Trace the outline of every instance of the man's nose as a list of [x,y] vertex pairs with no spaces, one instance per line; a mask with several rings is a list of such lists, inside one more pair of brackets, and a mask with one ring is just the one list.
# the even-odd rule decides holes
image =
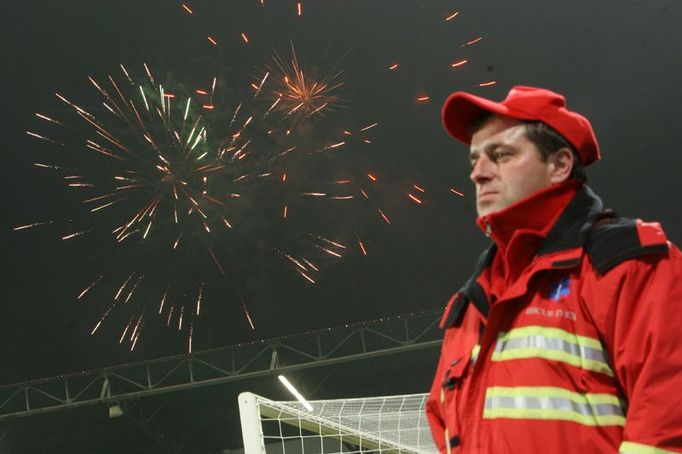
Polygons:
[[488,181],[493,178],[494,168],[494,163],[483,153],[476,161],[471,171],[470,178],[473,182],[477,184],[481,184]]

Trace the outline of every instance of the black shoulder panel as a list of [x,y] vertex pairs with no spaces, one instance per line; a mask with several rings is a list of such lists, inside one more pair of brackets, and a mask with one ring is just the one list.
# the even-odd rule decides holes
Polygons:
[[464,313],[468,306],[469,302],[473,303],[477,310],[486,318],[489,311],[489,302],[486,294],[484,290],[475,280],[480,276],[484,269],[490,265],[497,250],[496,246],[493,244],[486,250],[481,255],[478,260],[475,271],[463,287],[459,291],[456,299],[453,303],[444,321],[442,327],[447,328],[461,324]]
[[457,296],[455,300],[450,308],[448,313],[442,324],[441,328],[448,328],[452,326],[458,325],[461,323],[462,317],[466,308],[468,301],[464,295],[460,292]]
[[659,242],[643,244],[640,235],[641,226],[635,219],[617,218],[606,223],[597,225],[590,233],[585,244],[585,250],[598,274],[603,275],[617,265],[627,260],[648,255],[667,252],[668,248],[664,234]]

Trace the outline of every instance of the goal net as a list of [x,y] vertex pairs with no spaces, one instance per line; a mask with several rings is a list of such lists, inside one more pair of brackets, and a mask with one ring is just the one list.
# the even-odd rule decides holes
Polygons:
[[299,401],[273,401],[246,391],[238,396],[245,454],[281,454],[384,453],[399,454],[418,453],[422,454],[438,453],[433,444],[425,414],[426,394],[330,400],[308,401],[314,410],[308,411]]

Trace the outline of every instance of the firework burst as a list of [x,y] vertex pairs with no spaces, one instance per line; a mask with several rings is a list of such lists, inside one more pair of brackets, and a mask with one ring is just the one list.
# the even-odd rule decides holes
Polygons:
[[271,108],[278,111],[287,116],[300,120],[320,115],[339,107],[342,103],[342,98],[338,95],[339,89],[343,86],[342,71],[332,72],[321,78],[312,71],[303,68],[298,59],[293,43],[291,43],[291,59],[286,59],[275,53],[272,59],[272,70],[275,82],[270,91],[270,96],[275,100]]
[[[305,283],[314,285],[322,268],[350,252],[345,241],[323,233],[301,213],[350,200],[368,201],[367,192],[351,179],[338,180],[333,169],[326,173],[315,164],[317,179],[306,176],[311,164],[354,144],[369,144],[375,123],[341,131],[316,143],[305,120],[330,109],[340,99],[334,92],[343,84],[337,74],[333,83],[317,81],[304,73],[292,46],[291,67],[278,65],[271,78],[268,71],[251,84],[251,91],[242,102],[230,104],[217,93],[222,81],[209,77],[204,87],[190,89],[153,73],[146,64],[141,79],[121,66],[121,77],[107,76],[104,82],[88,77],[101,101],[85,106],[61,94],[56,97],[69,108],[69,119],[37,113],[41,132],[26,131],[31,137],[74,153],[64,153],[65,163],[39,162],[34,164],[42,170],[56,172],[70,190],[77,191],[83,210],[73,222],[39,221],[16,227],[15,231],[60,225],[62,241],[84,241],[83,247],[107,256],[96,273],[77,291],[77,300],[107,300],[91,328],[91,335],[100,332],[109,320],[120,324],[119,343],[127,342],[132,351],[152,318],[158,318],[166,327],[184,332],[191,351],[205,299],[222,293],[228,281],[251,330],[256,325],[239,291],[239,276],[260,267],[261,250],[274,255]],[[275,80],[284,80],[289,73],[294,75],[290,96],[260,96],[280,92]],[[358,235],[349,233],[357,242],[356,253],[368,254]],[[387,220],[381,209],[369,200],[369,204]],[[293,92],[306,96],[295,101]],[[277,108],[276,100],[288,108]]]

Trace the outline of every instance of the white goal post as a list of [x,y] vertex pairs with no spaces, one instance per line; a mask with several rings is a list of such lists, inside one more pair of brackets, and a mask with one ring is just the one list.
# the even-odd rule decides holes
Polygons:
[[245,454],[304,454],[362,453],[421,454],[438,453],[431,437],[425,414],[426,394],[310,401],[314,411],[307,411],[302,404],[296,401],[273,401],[245,391],[238,396]]

